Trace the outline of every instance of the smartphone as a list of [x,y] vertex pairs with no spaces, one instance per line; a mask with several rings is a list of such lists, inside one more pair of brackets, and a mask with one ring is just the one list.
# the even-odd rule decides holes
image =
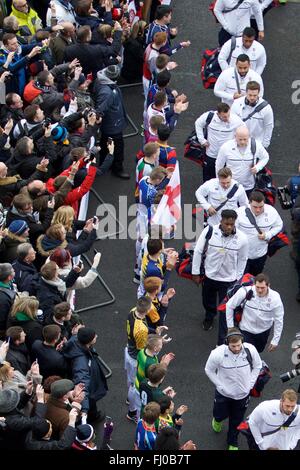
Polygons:
[[10,344],[11,338],[12,337],[8,336],[6,338],[6,343],[7,341],[9,345]]
[[95,225],[98,221],[99,220],[97,216],[94,216],[93,218],[93,222]]
[[112,142],[113,144],[113,139],[110,137],[108,137],[107,142],[107,143],[109,146]]
[[78,263],[78,265],[81,269],[83,266],[83,262],[81,259]]

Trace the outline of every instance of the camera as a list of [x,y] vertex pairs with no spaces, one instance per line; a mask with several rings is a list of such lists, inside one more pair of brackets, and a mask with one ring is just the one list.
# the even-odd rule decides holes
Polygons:
[[48,118],[45,118],[44,122],[44,126],[45,128],[49,127],[52,123],[50,118],[46,117]]
[[285,373],[280,375],[280,378],[282,382],[286,382],[300,375],[300,367],[295,369],[294,369]]
[[280,204],[282,208],[282,209],[286,210],[292,208],[293,204],[291,200],[290,193],[287,186],[282,186],[284,187],[278,187],[277,189],[277,193]]

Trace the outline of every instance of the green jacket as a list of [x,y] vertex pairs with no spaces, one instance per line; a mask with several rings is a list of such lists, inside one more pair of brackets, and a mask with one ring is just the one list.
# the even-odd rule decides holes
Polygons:
[[24,13],[17,10],[16,10],[14,6],[12,4],[12,12],[10,16],[15,16],[17,19],[19,23],[20,29],[24,31],[22,35],[25,35],[26,29],[28,29],[27,33],[34,35],[38,30],[42,29],[42,22],[38,15],[36,11],[29,7],[29,9],[28,13]]

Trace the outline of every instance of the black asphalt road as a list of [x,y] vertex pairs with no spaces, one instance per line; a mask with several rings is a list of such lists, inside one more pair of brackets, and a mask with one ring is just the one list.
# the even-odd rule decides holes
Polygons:
[[[191,282],[178,278],[174,272],[169,285],[175,287],[177,293],[169,312],[167,322],[170,335],[173,339],[164,352],[172,351],[177,355],[170,368],[164,385],[172,385],[177,392],[176,405],[185,404],[190,408],[184,419],[182,441],[193,439],[199,449],[226,449],[226,432],[216,436],[210,428],[214,389],[204,373],[204,365],[211,350],[216,345],[216,329],[205,333],[202,328],[203,311],[201,301],[201,291]],[[109,394],[100,404],[114,420],[113,448],[118,449],[132,449],[134,438],[135,426],[126,420],[126,384],[123,366],[123,352],[126,341],[125,320],[136,299],[136,285],[132,283],[135,246],[133,239],[106,239],[98,241],[95,246],[103,254],[99,271],[117,299],[113,304],[83,314],[86,323],[96,328],[98,335],[97,347],[100,354],[112,369],[112,376],[109,380]],[[271,10],[266,17],[265,42],[268,58],[268,65],[263,77],[265,85],[265,98],[272,104],[275,114],[275,127],[270,151],[272,168],[278,185],[284,183],[289,175],[296,171],[300,155],[299,125],[300,105],[292,104],[292,82],[299,80],[300,4],[289,2],[286,6]],[[176,145],[180,163],[183,203],[195,203],[194,192],[202,181],[200,170],[191,162],[182,160],[183,141],[190,131],[196,118],[202,113],[215,107],[217,101],[212,92],[203,88],[199,76],[201,53],[205,48],[216,46],[219,27],[208,10],[208,0],[174,0],[174,25],[178,26],[180,40],[190,39],[192,44],[189,49],[180,51],[175,58],[180,65],[173,73],[172,84],[174,88],[188,96],[190,104],[188,111],[182,116],[170,143]],[[300,330],[299,305],[295,300],[298,280],[286,247],[275,258],[268,261],[266,272],[270,273],[273,289],[280,291],[285,307],[285,325],[280,347],[276,352],[262,354],[263,358],[271,367],[273,377],[265,389],[263,399],[277,398],[286,387],[279,379],[279,374],[292,368],[291,357],[291,344],[296,332]],[[140,135],[126,139],[126,169],[133,175],[129,182],[120,180],[110,175],[97,178],[95,188],[106,202],[115,206],[118,218],[126,216],[126,209],[118,210],[118,195],[127,195],[129,204],[133,204],[135,155],[141,144]],[[123,89],[127,111],[139,127],[142,121],[142,87]],[[109,295],[99,286],[95,284],[78,296],[78,306],[85,306],[110,300]],[[89,214],[95,214],[99,203],[91,196]],[[261,399],[251,399],[250,411],[259,403]],[[289,214],[280,210],[289,228]],[[183,241],[177,239],[172,245],[180,249]],[[297,388],[300,378],[288,384]],[[241,440],[241,448],[245,448],[245,443]],[[110,232],[116,231],[111,227]]]

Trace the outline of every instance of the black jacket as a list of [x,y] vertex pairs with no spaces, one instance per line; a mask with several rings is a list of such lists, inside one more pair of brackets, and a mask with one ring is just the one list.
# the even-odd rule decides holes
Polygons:
[[0,306],[1,304],[0,313],[0,339],[5,339],[5,335],[4,334],[6,329],[6,325],[9,313],[10,310],[13,304],[14,300],[16,296],[16,292],[13,290],[8,288],[0,287]]
[[37,402],[35,409],[35,415],[32,417],[25,416],[21,410],[24,408],[29,401],[31,397],[25,393],[25,391],[20,394],[20,400],[17,408],[6,414],[0,413],[5,417],[6,423],[6,428],[1,435],[0,444],[0,448],[14,450],[18,450],[23,449],[26,436],[26,433],[30,431],[34,423],[41,418],[44,418],[46,411],[46,405]]
[[22,220],[26,221],[28,225],[30,230],[29,235],[30,241],[34,246],[37,238],[43,233],[44,233],[51,224],[52,219],[54,210],[48,207],[45,213],[43,223],[37,223],[33,215],[27,214],[23,215],[15,211],[13,205],[7,213],[6,222],[7,227],[14,220]]
[[144,51],[143,40],[138,38],[134,39],[129,37],[123,44],[124,50],[124,54],[123,65],[121,70],[121,74],[128,82],[132,82],[141,81],[143,74],[143,63]]
[[16,260],[17,256],[17,249],[19,245],[28,241],[27,238],[22,237],[8,231],[6,236],[3,239],[0,245],[0,253],[1,261],[2,263],[6,262],[11,263]]
[[85,397],[82,403],[82,410],[87,412],[89,409],[89,399],[97,401],[104,397],[106,395],[108,388],[106,379],[101,366],[97,352],[94,348],[88,348],[80,344],[77,340],[77,336],[72,336],[72,338],[67,342],[62,351],[65,358],[71,360],[72,368],[72,379],[75,384],[84,383],[85,387]]
[[[37,293],[36,296],[39,301],[39,307],[43,310],[44,318],[44,323],[48,317],[53,313],[54,306],[62,302],[66,301],[66,294],[62,294],[55,286],[47,284],[42,277],[40,277],[37,289]],[[36,339],[41,339],[40,337]]]
[[43,340],[42,332],[43,326],[39,321],[30,319],[26,320],[19,320],[15,317],[13,318],[9,316],[7,323],[7,328],[14,326],[21,326],[26,334],[25,343],[28,349],[31,358],[32,360],[36,359],[32,356],[32,346],[34,342],[38,339]]
[[60,440],[54,440],[50,439],[49,441],[45,440],[38,440],[34,438],[31,431],[27,434],[25,442],[25,449],[28,450],[67,450],[71,448],[71,446],[75,440],[76,436],[76,427],[67,426]]
[[6,356],[6,361],[8,361],[11,365],[15,369],[21,372],[25,376],[30,369],[31,365],[28,349],[25,343],[18,345],[13,344],[15,343],[10,342],[9,349]]
[[21,179],[19,175],[11,177],[0,178],[0,201],[4,207],[10,207],[12,199],[15,195],[19,193],[21,188],[25,186],[31,181],[38,179],[44,180],[45,172],[38,170],[36,170],[29,179],[25,180],[26,179]]
[[95,78],[97,73],[97,72],[105,67],[110,64],[109,59],[110,61],[111,56],[116,56],[120,51],[121,47],[121,43],[122,31],[115,31],[113,41],[111,45],[103,47],[103,45],[95,44],[95,45],[87,43],[77,43],[66,48],[65,51],[65,61],[69,62],[77,58],[80,62],[83,69],[82,71],[85,75],[91,72]]
[[40,340],[36,340],[33,345],[32,350],[33,356],[37,358],[39,363],[40,373],[43,377],[44,381],[48,377],[53,375],[57,375],[63,377],[68,377],[68,366],[67,362],[62,354],[58,351],[54,347],[46,345]]
[[15,272],[15,276],[14,281],[16,284],[19,292],[27,291],[31,297],[36,294],[37,285],[39,277],[38,276],[38,272],[34,264],[30,264],[21,261],[17,259],[13,264],[13,267]]

